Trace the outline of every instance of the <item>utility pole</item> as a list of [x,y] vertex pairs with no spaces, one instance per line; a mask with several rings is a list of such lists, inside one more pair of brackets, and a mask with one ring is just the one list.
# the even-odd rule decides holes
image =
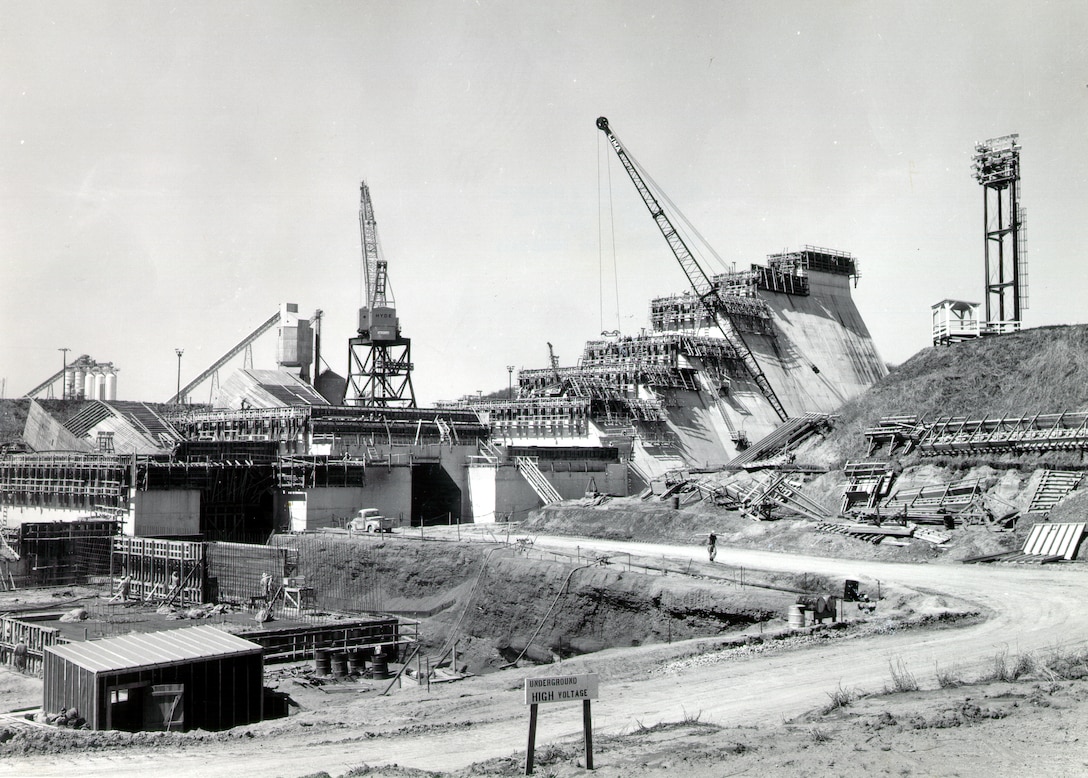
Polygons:
[[508,400],[512,399],[512,374],[515,368],[515,365],[507,365],[508,375]]
[[177,380],[177,393],[176,397],[178,405],[182,405],[181,388],[180,382],[181,378],[181,359],[185,349],[177,348],[175,350],[178,359]]
[[66,394],[66,384],[67,374],[66,353],[70,350],[68,347],[65,347],[57,349],[62,352],[62,366],[63,364],[62,373],[62,400],[67,399]]

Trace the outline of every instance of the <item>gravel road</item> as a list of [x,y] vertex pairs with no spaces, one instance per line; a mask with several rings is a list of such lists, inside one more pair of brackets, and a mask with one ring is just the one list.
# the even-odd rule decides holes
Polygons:
[[[1081,566],[914,565],[831,559],[719,547],[717,565],[804,572],[861,580],[865,590],[892,583],[934,595],[947,594],[978,605],[990,618],[959,628],[894,631],[745,659],[675,662],[663,666],[653,647],[613,650],[563,663],[563,673],[595,669],[602,674],[600,697],[592,708],[597,733],[620,733],[641,724],[676,721],[698,714],[703,720],[725,725],[775,725],[811,709],[824,706],[837,688],[877,691],[890,681],[889,663],[900,663],[920,678],[932,678],[937,667],[971,673],[993,662],[994,656],[1085,644],[1088,639],[1088,620],[1083,618],[1084,570]],[[182,750],[139,747],[120,753],[39,757],[0,763],[0,775],[144,776],[149,774],[219,776],[298,776],[323,770],[335,775],[361,764],[405,766],[433,770],[454,770],[489,757],[506,756],[524,747],[528,718],[520,690],[523,677],[543,674],[529,667],[425,689],[406,689],[388,698],[365,697],[333,712],[316,710],[251,728],[256,737],[191,745]],[[537,547],[591,550],[704,561],[705,551],[698,547],[537,536]],[[553,705],[542,708],[538,743],[579,736],[581,720],[577,706]]]

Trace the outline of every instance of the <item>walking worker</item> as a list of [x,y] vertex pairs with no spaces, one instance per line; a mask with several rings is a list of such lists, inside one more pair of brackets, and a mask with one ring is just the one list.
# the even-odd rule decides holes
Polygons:
[[711,532],[708,537],[707,546],[709,561],[714,563],[716,556],[716,545],[717,537],[715,533]]
[[126,574],[119,580],[117,592],[110,598],[109,602],[126,601],[130,595],[132,579],[131,576]]

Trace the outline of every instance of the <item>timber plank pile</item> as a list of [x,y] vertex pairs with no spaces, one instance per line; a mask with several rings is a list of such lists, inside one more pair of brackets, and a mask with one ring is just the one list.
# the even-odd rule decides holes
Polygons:
[[1021,550],[964,559],[962,563],[1018,563],[1045,564],[1076,559],[1088,524],[1084,522],[1056,523],[1037,522],[1033,527]]
[[882,525],[854,523],[819,522],[814,527],[817,531],[844,535],[874,544],[880,544],[886,540],[900,544],[912,538],[924,540],[940,547],[951,539],[951,534],[912,524],[894,524]]

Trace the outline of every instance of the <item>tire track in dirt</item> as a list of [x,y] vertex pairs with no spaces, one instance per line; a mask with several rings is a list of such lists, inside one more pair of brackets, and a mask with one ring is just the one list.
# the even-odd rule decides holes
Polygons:
[[[800,572],[897,584],[966,599],[992,614],[987,620],[955,629],[895,631],[746,659],[681,668],[674,674],[642,674],[611,669],[641,652],[648,656],[647,669],[657,666],[652,647],[616,649],[562,663],[562,673],[594,669],[602,673],[600,698],[593,707],[595,732],[611,734],[699,715],[702,720],[724,725],[771,726],[828,703],[828,695],[839,687],[878,692],[890,679],[890,663],[899,662],[920,678],[931,678],[937,667],[976,672],[1003,651],[1010,654],[1088,643],[1088,622],[1082,619],[1084,572],[1074,568],[1019,568],[881,563],[720,548],[717,565]],[[391,698],[362,700],[353,707],[370,722],[359,727],[375,731],[375,716],[388,723],[389,734],[361,740],[358,732],[312,728],[227,743],[211,743],[200,750],[126,752],[124,765],[96,755],[34,758],[0,763],[0,775],[36,775],[135,776],[157,771],[170,775],[239,776],[301,775],[323,770],[335,775],[359,765],[398,765],[433,770],[457,769],[486,758],[505,756],[524,748],[527,715],[520,690],[521,678],[550,671],[544,668],[523,668],[483,677],[427,692],[421,689],[404,690]],[[536,543],[546,547],[588,549],[702,561],[705,550],[695,547],[538,536]],[[578,738],[581,716],[555,705],[541,715],[538,743]],[[472,723],[470,710],[486,709],[487,722]],[[417,735],[407,721],[428,722]]]

